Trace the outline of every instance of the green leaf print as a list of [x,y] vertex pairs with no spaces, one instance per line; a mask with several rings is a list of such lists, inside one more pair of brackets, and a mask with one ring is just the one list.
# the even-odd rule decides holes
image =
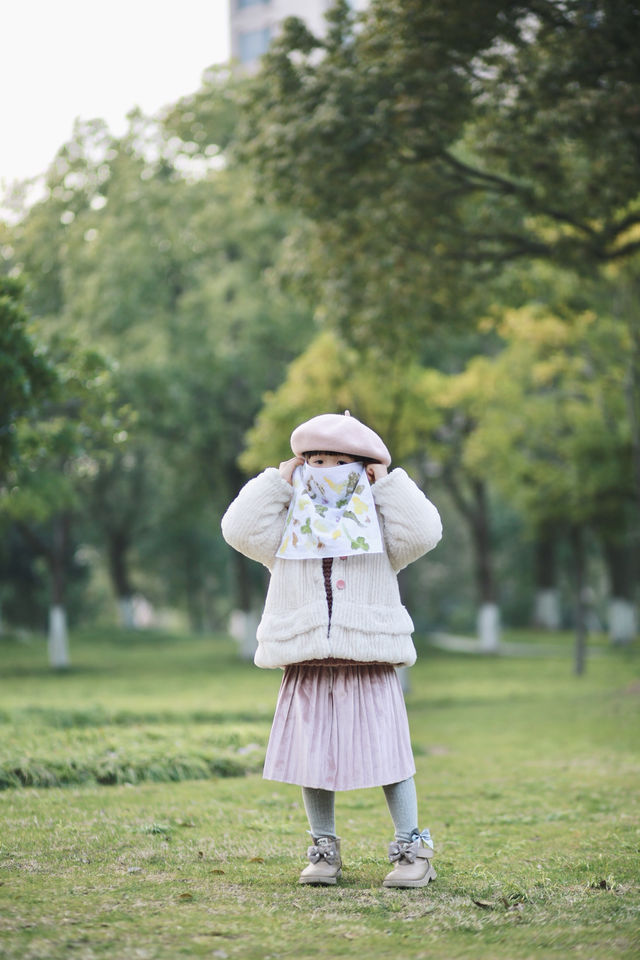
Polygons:
[[323,505],[315,504],[314,505],[315,509],[318,514],[323,517],[325,516],[328,509],[328,507]]
[[308,517],[305,522],[301,528],[301,533],[306,534],[312,534],[312,532],[310,522],[310,517]]
[[348,510],[343,513],[343,518],[353,520],[356,524],[360,526],[364,526],[357,517],[354,512]]
[[357,487],[360,476],[359,472],[350,472],[348,477],[347,484],[347,492],[350,496]]
[[370,546],[367,542],[363,536],[359,536],[355,541],[351,539],[351,549],[361,549],[367,552],[370,548]]

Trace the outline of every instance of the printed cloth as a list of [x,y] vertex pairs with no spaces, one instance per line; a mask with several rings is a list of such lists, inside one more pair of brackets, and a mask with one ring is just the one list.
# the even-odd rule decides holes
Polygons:
[[275,556],[285,559],[305,559],[385,552],[372,493],[364,465],[356,462],[327,468],[304,465],[297,467],[292,476],[293,494],[289,507],[281,543]]

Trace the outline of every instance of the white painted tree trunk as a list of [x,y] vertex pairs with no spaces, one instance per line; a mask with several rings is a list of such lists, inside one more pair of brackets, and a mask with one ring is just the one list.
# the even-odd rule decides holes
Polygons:
[[49,622],[48,643],[49,663],[52,668],[61,669],[70,666],[67,624],[66,611],[62,605],[51,605],[49,612]]
[[244,626],[246,614],[243,610],[236,609],[231,612],[229,620],[228,629],[230,636],[239,644],[244,634]]
[[493,603],[485,603],[480,606],[477,616],[477,633],[481,650],[485,652],[492,652],[498,649],[500,637],[500,611],[498,605]]
[[627,644],[632,642],[637,634],[638,626],[635,606],[629,600],[614,597],[609,600],[608,613],[608,628],[610,641],[615,644]]
[[561,623],[559,598],[558,591],[553,589],[540,589],[536,594],[534,608],[534,621],[535,625],[549,630],[556,630],[560,629]]
[[118,600],[119,623],[122,628],[129,629],[134,629],[136,625],[135,620],[134,601],[132,596],[120,596]]
[[229,625],[229,632],[238,644],[241,658],[245,660],[253,660],[254,655],[257,648],[257,642],[256,635],[258,624],[258,618],[254,612],[250,611],[235,610],[231,613]]

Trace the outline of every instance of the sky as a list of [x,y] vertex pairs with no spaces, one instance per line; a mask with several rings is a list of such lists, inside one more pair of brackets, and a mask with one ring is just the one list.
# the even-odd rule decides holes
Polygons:
[[225,62],[229,57],[228,0],[82,0],[9,0],[0,7],[0,189],[14,180],[36,176],[44,171],[61,145],[70,137],[75,119],[103,118],[116,135],[124,131],[126,113],[136,105],[148,114],[198,88],[203,70],[212,64]]

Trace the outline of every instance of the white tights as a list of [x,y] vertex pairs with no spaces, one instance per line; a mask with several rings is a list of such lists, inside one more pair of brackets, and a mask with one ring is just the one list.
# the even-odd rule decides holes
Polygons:
[[[414,777],[402,781],[382,786],[395,829],[395,839],[400,842],[410,842],[412,833],[418,828],[417,798]],[[336,837],[335,826],[335,792],[317,788],[302,787],[303,800],[310,826],[310,832],[315,839],[322,836]]]

